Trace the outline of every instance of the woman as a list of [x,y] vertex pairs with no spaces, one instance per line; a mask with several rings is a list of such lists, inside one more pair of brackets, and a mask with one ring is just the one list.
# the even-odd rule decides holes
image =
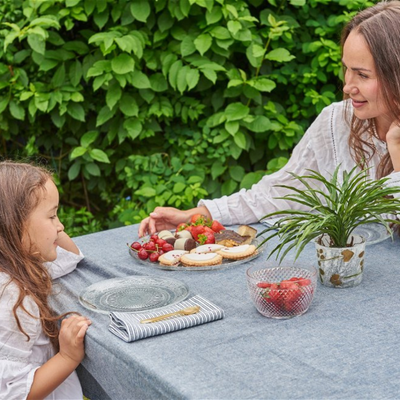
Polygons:
[[210,218],[215,219],[226,225],[255,223],[269,213],[293,207],[301,207],[275,198],[286,195],[285,189],[275,187],[275,185],[298,185],[287,172],[293,172],[298,175],[304,175],[307,169],[312,169],[328,177],[339,163],[344,170],[350,170],[357,164],[364,168],[369,168],[369,174],[374,177],[390,176],[389,185],[398,185],[400,180],[400,1],[383,1],[357,14],[345,27],[342,34],[342,48],[344,75],[344,101],[330,105],[324,109],[307,131],[295,149],[287,165],[279,171],[271,175],[267,175],[249,190],[243,189],[237,193],[214,200],[201,200],[196,208],[184,211],[166,207],[158,207],[140,223],[139,236],[165,229],[174,229],[178,223],[189,221],[192,215],[200,213]]

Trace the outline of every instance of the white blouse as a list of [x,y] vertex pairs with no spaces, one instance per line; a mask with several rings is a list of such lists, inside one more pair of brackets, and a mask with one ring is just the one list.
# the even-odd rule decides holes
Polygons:
[[[275,198],[284,196],[288,191],[274,185],[285,185],[300,188],[304,187],[287,172],[292,172],[298,175],[305,175],[308,169],[315,170],[325,177],[329,177],[340,163],[341,169],[350,171],[356,164],[351,156],[348,140],[350,133],[350,123],[345,118],[344,112],[346,101],[331,104],[324,109],[312,124],[294,149],[291,157],[287,164],[280,170],[270,175],[266,175],[256,184],[252,186],[250,190],[243,189],[236,193],[213,200],[200,200],[198,206],[206,206],[213,218],[226,225],[255,223],[261,220],[266,214],[285,209],[299,209],[305,207],[295,203]],[[373,136],[368,138],[374,144],[377,150],[369,165],[369,175],[375,178],[378,165],[382,156],[387,153],[386,143]],[[389,175],[388,186],[400,186],[400,171]]]
[[[49,338],[45,336],[39,319],[32,318],[19,308],[17,313],[24,330],[30,337],[30,342],[18,327],[12,309],[18,297],[19,290],[13,282],[7,285],[10,277],[5,273],[0,273],[0,396],[0,400],[19,400],[26,399],[30,391],[36,370],[55,354]],[[57,259],[53,262],[45,263],[53,279],[67,274],[75,269],[78,262],[83,259],[83,254],[78,255],[57,247]],[[60,399],[83,399],[82,389],[75,370],[61,385],[46,398],[51,400]],[[25,308],[35,316],[39,316],[39,311],[35,302],[28,295],[23,302]]]

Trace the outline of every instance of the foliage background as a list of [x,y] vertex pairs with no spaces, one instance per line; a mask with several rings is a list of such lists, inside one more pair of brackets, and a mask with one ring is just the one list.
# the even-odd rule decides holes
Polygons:
[[2,0],[0,7],[0,153],[2,157],[46,163],[55,170],[61,193],[60,217],[72,236],[126,224],[137,223],[157,205],[190,208],[201,198],[214,198],[230,194],[241,188],[249,188],[265,174],[274,172],[285,164],[292,148],[321,109],[333,101],[341,99],[340,32],[342,26],[357,10],[373,4],[363,0],[156,0]]

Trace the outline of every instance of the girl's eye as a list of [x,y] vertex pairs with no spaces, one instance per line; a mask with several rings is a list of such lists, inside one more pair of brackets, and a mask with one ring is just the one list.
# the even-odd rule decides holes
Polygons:
[[368,77],[368,76],[362,73],[359,73],[359,76],[363,79],[367,79]]
[[56,219],[57,217],[57,215],[52,216],[49,218],[53,219]]

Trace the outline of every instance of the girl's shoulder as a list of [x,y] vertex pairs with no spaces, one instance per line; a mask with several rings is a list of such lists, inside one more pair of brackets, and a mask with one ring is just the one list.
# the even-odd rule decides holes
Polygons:
[[[12,310],[15,304],[18,299],[20,293],[20,289],[16,283],[11,280],[10,276],[6,273],[0,271],[0,309],[3,311],[8,310]],[[39,311],[37,305],[33,299],[29,296],[25,296],[23,301],[23,305],[26,310],[33,315],[39,315]],[[20,314],[22,310],[18,310],[18,314]],[[26,314],[25,312],[22,313]]]

